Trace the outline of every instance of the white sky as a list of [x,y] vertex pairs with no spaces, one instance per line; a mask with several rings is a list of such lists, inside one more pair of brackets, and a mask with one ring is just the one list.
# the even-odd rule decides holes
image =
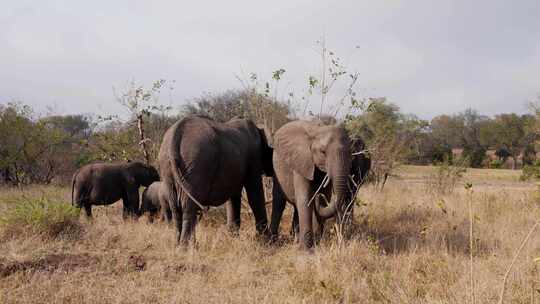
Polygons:
[[307,1],[302,0],[246,1],[102,1],[54,1],[0,0],[0,103],[16,100],[35,106],[42,111],[48,106],[61,113],[83,113],[112,114],[122,110],[113,97],[112,86],[122,88],[130,78],[147,85],[159,78],[177,81],[171,97],[162,95],[162,101],[167,102],[171,99],[176,107],[205,92],[217,92],[241,86],[235,75],[254,72],[261,78],[270,78],[270,71],[285,67],[287,88],[299,94],[309,74],[316,74],[320,64],[314,43],[325,32],[329,48],[342,57],[350,71],[359,71],[361,76],[357,87],[362,96],[386,96],[405,111],[427,119],[439,114],[456,112],[472,107],[485,114],[526,111],[525,103],[534,99],[540,91],[540,0],[505,1],[501,0],[487,1]]

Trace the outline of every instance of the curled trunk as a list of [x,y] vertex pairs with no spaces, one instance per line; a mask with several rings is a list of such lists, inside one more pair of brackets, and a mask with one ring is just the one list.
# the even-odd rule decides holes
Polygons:
[[320,206],[318,200],[316,200],[315,210],[318,216],[322,219],[327,219],[338,214],[338,220],[342,217],[347,203],[348,193],[348,176],[347,172],[349,172],[350,162],[345,153],[337,153],[337,161],[333,164],[337,164],[334,166],[329,166],[329,176],[332,183],[332,194],[330,204],[325,207]]

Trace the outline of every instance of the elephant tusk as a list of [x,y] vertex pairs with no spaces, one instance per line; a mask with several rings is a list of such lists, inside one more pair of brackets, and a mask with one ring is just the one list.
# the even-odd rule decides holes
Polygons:
[[322,188],[323,188],[324,185],[328,183],[330,179],[328,175],[329,174],[326,174],[322,182],[309,201],[308,200],[307,206],[310,206],[314,199]]
[[354,204],[354,200],[355,201],[357,196],[359,192],[361,187],[359,186],[363,184],[363,180],[361,180],[359,185],[355,183],[351,176],[349,177],[351,177],[351,181],[356,185],[356,189],[353,196],[352,196],[350,204]]
[[[327,177],[329,176],[327,174],[325,178],[326,178],[326,182],[324,182],[324,184],[323,184],[323,188],[326,188],[330,181],[330,178],[326,178]],[[324,181],[324,180],[323,181]]]
[[369,153],[369,150],[365,149],[367,150],[363,150],[358,152],[352,153],[352,157],[353,156],[364,154],[367,155],[365,154]]
[[354,180],[352,175],[349,175],[349,178],[353,184],[357,189],[358,185]]

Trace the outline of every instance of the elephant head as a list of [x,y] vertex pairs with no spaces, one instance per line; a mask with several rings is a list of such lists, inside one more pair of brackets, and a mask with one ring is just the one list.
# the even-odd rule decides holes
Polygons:
[[144,164],[140,162],[129,162],[128,165],[129,170],[132,174],[137,182],[141,185],[147,187],[151,185],[152,183],[160,180],[158,171],[152,166]]
[[325,126],[317,122],[297,121],[299,122],[289,124],[286,129],[281,130],[278,138],[276,138],[276,149],[280,149],[280,156],[285,158],[284,162],[299,174],[310,181],[314,181],[316,177],[325,174],[316,174],[316,170],[327,174],[332,185],[332,190],[333,194],[330,203],[327,207],[315,206],[315,210],[320,218],[326,219],[338,214],[338,222],[343,218],[350,196],[348,185],[351,165],[350,141],[345,129],[338,126]]
[[[352,158],[351,175],[355,185],[353,186],[359,186],[364,183],[371,168],[371,159],[367,153],[365,144],[361,138],[357,137],[353,137],[351,140],[351,151],[353,156]],[[355,188],[352,190],[356,190]]]

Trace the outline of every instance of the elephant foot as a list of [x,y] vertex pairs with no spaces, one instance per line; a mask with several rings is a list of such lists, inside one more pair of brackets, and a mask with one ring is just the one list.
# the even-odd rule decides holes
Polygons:
[[278,235],[271,235],[269,239],[269,245],[276,247],[280,247],[284,246],[290,242],[289,238]]
[[232,237],[239,237],[240,232],[239,234],[240,227],[238,225],[234,225],[235,224],[231,225],[227,225],[227,229],[229,233]]
[[269,238],[270,243],[273,244],[278,242],[279,240],[279,235],[277,234],[271,234]]
[[315,240],[314,235],[312,231],[308,231],[304,233],[304,234],[301,241],[301,248],[306,251],[312,251],[315,245]]
[[176,248],[179,252],[183,252],[183,253],[187,252],[191,250],[196,250],[197,248],[198,247],[194,244],[190,243],[184,244],[186,243],[180,243]]
[[196,241],[192,239],[188,239],[190,240],[179,240],[177,244],[177,248],[183,251],[187,251],[191,249],[198,249],[198,245]]
[[85,204],[83,208],[84,208],[85,212],[87,218],[92,218],[92,206],[88,204]]
[[257,223],[256,226],[257,235],[263,236],[269,239],[271,235],[271,232],[266,222],[262,223]]
[[318,233],[314,233],[313,240],[314,245],[319,245],[322,239],[322,234]]
[[138,217],[134,216],[125,216],[124,218],[123,216],[123,221],[125,222],[129,222],[133,223],[134,222],[138,222]]
[[315,253],[315,248],[313,247],[309,247],[309,248],[303,245],[302,244],[299,248],[299,251],[307,254],[311,256],[312,255]]
[[271,240],[270,235],[261,233],[257,233],[256,235],[255,233],[254,240],[258,243],[264,245],[269,245],[272,243]]

